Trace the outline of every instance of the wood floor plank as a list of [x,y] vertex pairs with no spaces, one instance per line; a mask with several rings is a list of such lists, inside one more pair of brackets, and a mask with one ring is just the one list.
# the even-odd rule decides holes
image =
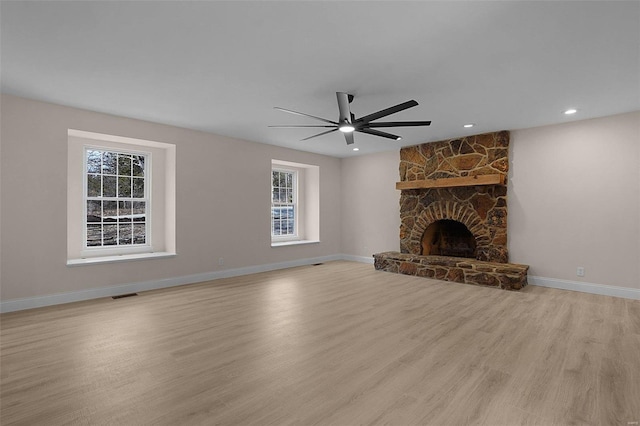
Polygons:
[[115,424],[120,425],[295,425],[364,424],[399,425],[627,425],[640,420],[640,302],[529,286],[519,293],[375,271],[371,265],[340,261],[140,293],[135,297],[113,300],[108,298],[0,315],[0,424],[9,425]]

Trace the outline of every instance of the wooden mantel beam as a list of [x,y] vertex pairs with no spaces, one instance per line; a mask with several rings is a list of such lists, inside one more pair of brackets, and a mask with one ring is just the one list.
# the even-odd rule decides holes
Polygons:
[[418,180],[396,182],[396,190],[419,189],[453,187],[485,185],[504,185],[505,181],[505,174],[489,174],[487,175],[483,175],[460,177],[434,179]]

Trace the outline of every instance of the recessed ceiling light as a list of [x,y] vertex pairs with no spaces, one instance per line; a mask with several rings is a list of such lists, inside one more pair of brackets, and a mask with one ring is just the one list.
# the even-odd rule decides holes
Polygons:
[[354,149],[353,147],[353,151],[359,151],[359,148],[355,147]]
[[473,123],[467,123],[469,124],[464,124],[463,127],[466,128],[470,128],[475,126],[475,124]]
[[576,113],[577,111],[578,110],[571,108],[573,109],[568,109],[564,111],[564,114],[567,115],[571,115]]

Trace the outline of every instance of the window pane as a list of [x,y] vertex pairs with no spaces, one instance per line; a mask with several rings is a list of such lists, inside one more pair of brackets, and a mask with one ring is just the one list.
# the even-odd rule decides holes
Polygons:
[[87,227],[87,240],[86,242],[88,247],[95,246],[100,246],[102,243],[102,225],[98,224],[88,224]]
[[132,162],[133,168],[132,172],[133,176],[142,177],[144,177],[144,171],[145,157],[141,155],[134,155],[132,158]]
[[98,200],[88,200],[87,203],[87,222],[100,222],[102,218],[102,202]]
[[103,196],[106,197],[116,197],[116,177],[114,176],[103,176]]
[[132,209],[133,221],[136,222],[144,222],[146,218],[146,203],[144,202],[139,202],[137,201],[132,203]]
[[280,174],[279,172],[279,186],[281,187],[285,187],[286,185],[286,174],[281,172]]
[[144,178],[133,178],[133,197],[136,198],[144,198]]
[[132,202],[128,201],[122,201],[118,202],[118,218],[119,222],[131,222],[132,220]]
[[133,228],[133,244],[145,244],[146,242],[146,225],[143,223],[134,223]]
[[287,189],[286,192],[286,200],[284,200],[288,203],[293,203],[293,193],[291,189]]
[[132,159],[130,155],[120,154],[118,156],[118,175],[121,176],[131,176],[132,172],[131,163]]
[[103,162],[102,167],[102,173],[105,174],[115,175],[117,170],[117,154],[112,152],[103,152],[102,158]]
[[89,174],[87,177],[87,197],[101,197],[101,175]]
[[102,151],[89,150],[91,151],[87,151],[87,173],[101,173],[101,167]]
[[116,224],[105,224],[103,227],[103,245],[107,246],[110,245],[117,245],[117,233],[118,229]]
[[287,188],[292,188],[293,186],[293,173],[287,173],[286,178],[286,184]]
[[132,244],[132,224],[120,224],[119,227],[119,240],[118,244],[121,245],[128,245]]
[[287,223],[287,234],[292,235],[294,234],[294,221],[292,220],[288,220]]
[[131,197],[131,183],[132,178],[130,177],[118,177],[118,197]]
[[118,214],[117,209],[117,201],[103,201],[103,222],[116,222]]

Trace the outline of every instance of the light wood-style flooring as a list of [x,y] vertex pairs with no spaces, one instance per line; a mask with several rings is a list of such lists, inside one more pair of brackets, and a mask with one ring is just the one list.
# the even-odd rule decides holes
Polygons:
[[519,293],[375,271],[372,265],[346,262],[320,264],[143,293],[136,297],[113,300],[109,298],[1,315],[1,425],[227,425],[348,425],[371,424],[408,425],[637,425],[640,420],[640,302],[529,286]]

